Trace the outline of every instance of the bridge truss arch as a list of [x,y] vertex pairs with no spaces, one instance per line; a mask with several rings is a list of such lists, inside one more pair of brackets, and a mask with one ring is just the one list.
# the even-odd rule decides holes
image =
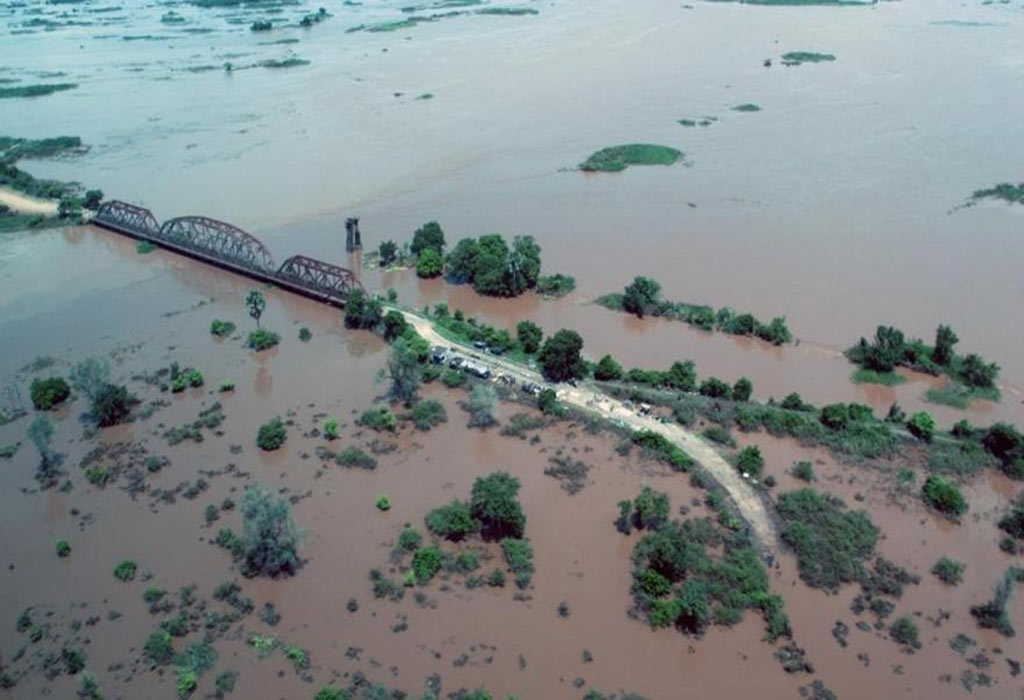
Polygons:
[[136,233],[143,233],[155,236],[159,235],[160,225],[150,210],[118,200],[112,200],[102,203],[94,219],[112,227]]
[[312,290],[343,303],[349,292],[357,288],[362,289],[362,285],[352,270],[302,255],[296,255],[287,259],[275,275],[281,279],[290,281],[307,289]]
[[274,268],[274,263],[271,255],[262,242],[243,230],[230,224],[214,219],[202,216],[186,216],[171,219],[165,222],[159,230],[158,236],[165,240],[229,263],[259,271],[272,272]]

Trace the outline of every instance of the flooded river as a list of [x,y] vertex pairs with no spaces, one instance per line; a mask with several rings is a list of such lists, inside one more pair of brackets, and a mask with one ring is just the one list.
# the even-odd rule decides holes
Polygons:
[[[701,376],[751,377],[758,399],[797,391],[814,404],[842,400],[929,410],[945,428],[957,420],[1024,422],[1024,328],[1014,316],[1024,290],[1023,208],[991,203],[957,209],[978,188],[1021,178],[1024,6],[998,3],[906,0],[865,7],[761,7],[736,3],[560,0],[514,4],[537,14],[476,15],[481,6],[423,8],[415,14],[466,13],[391,31],[366,30],[410,16],[397,1],[325,5],[332,16],[306,29],[297,25],[318,3],[211,6],[80,2],[0,4],[0,86],[73,81],[78,88],[36,99],[0,99],[0,134],[25,137],[77,134],[92,148],[76,158],[20,163],[34,175],[76,180],[152,209],[159,219],[200,213],[240,225],[265,241],[279,262],[295,252],[357,266],[344,252],[344,217],[360,215],[367,250],[436,218],[450,241],[480,233],[533,234],[542,247],[544,271],[575,275],[578,290],[563,300],[497,300],[408,272],[361,272],[368,289],[394,288],[410,307],[441,301],[508,328],[524,318],[581,331],[591,358],[611,353],[626,366],[660,367],[692,358]],[[353,419],[385,391],[374,379],[387,347],[369,334],[343,330],[338,312],[270,289],[264,324],[282,334],[281,347],[259,355],[208,335],[213,317],[251,328],[242,301],[252,283],[162,251],[140,256],[133,241],[85,226],[0,236],[0,383],[27,391],[33,357],[54,356],[59,374],[88,354],[114,357],[114,375],[147,401],[169,400],[147,419],[88,438],[82,399],[54,415],[71,491],[38,491],[27,417],[0,427],[0,445],[23,443],[11,460],[0,460],[1,664],[19,674],[11,698],[71,697],[79,680],[62,673],[48,679],[46,654],[81,643],[106,697],[174,697],[174,672],[149,670],[140,648],[157,621],[140,598],[147,585],[176,590],[192,582],[205,599],[222,580],[237,578],[258,606],[273,601],[283,621],[271,631],[251,615],[217,644],[217,670],[241,671],[234,697],[308,698],[333,678],[345,685],[356,672],[416,695],[435,672],[447,693],[484,686],[498,697],[579,698],[589,688],[661,698],[795,697],[816,677],[842,698],[916,696],[1021,697],[1007,660],[1024,658],[1021,642],[977,629],[966,609],[988,598],[993,581],[1016,559],[999,551],[995,523],[1019,487],[995,474],[975,478],[965,490],[973,508],[962,526],[951,526],[893,487],[893,473],[836,464],[825,452],[755,435],[781,491],[799,487],[787,470],[797,459],[815,460],[821,488],[870,513],[885,534],[879,553],[923,577],[900,601],[896,614],[915,614],[924,648],[908,655],[880,631],[858,629],[849,608],[856,585],[830,597],[803,585],[788,554],[771,575],[816,674],[785,674],[756,614],[697,640],[629,618],[632,540],[615,532],[616,503],[649,483],[670,493],[674,509],[702,496],[682,478],[616,452],[617,438],[563,426],[542,431],[539,444],[468,429],[455,392],[428,388],[448,409],[449,422],[427,434],[404,429],[375,471],[344,470],[315,458],[324,414],[342,422],[342,442],[367,448],[373,439]],[[427,588],[427,603],[374,601],[367,572],[385,567],[401,525],[468,491],[475,477],[502,468],[519,476],[538,568],[528,600],[514,600],[514,589]],[[918,376],[895,388],[853,384],[840,350],[888,322],[930,341],[937,323],[951,324],[961,346],[1001,365],[1002,402],[976,402],[965,412],[921,401],[932,379]],[[233,498],[253,479],[294,497],[307,563],[290,581],[243,580],[213,539],[222,524],[239,527],[237,511],[206,525],[205,506]],[[588,303],[642,274],[661,280],[665,297],[785,317],[800,343],[780,348],[659,320],[627,317]],[[172,462],[132,496],[124,474],[102,490],[87,484],[79,464],[97,444],[134,443]],[[574,166],[600,147],[629,142],[660,143],[685,151],[687,165],[584,176]],[[131,378],[174,362],[203,369],[208,386],[172,397]],[[311,651],[311,668],[301,676],[278,654],[263,662],[244,642],[251,631],[271,632]],[[560,446],[591,465],[587,488],[571,498],[542,470]],[[162,434],[220,399],[225,409],[220,433],[170,447]],[[260,453],[255,430],[275,414],[295,421],[283,451]],[[964,584],[949,589],[927,572],[943,554],[968,563]],[[14,618],[29,605],[46,632],[38,645],[15,633]],[[835,62],[784,67],[780,55],[797,49],[835,54]],[[948,645],[962,631],[993,665],[970,664]],[[122,585],[109,572],[125,557],[153,579]],[[209,490],[168,503],[158,493],[202,477]],[[846,649],[831,634],[838,619],[852,628]],[[707,127],[683,127],[677,119],[716,117]],[[73,544],[68,560],[52,553],[60,537]],[[381,492],[395,504],[385,515],[372,506]],[[290,59],[310,63],[273,69],[259,64]],[[1024,604],[1017,602],[1012,622],[1024,630]],[[201,678],[199,695],[213,692],[212,672]],[[314,332],[308,345],[296,339],[301,325]],[[271,31],[250,31],[262,18],[275,22]],[[217,396],[225,378],[238,388]],[[730,109],[756,102],[758,113]]]

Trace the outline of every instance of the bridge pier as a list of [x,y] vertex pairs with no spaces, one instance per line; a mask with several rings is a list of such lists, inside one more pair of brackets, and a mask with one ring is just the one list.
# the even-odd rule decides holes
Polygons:
[[361,238],[359,227],[359,218],[353,217],[346,218],[346,251],[351,252],[362,249]]

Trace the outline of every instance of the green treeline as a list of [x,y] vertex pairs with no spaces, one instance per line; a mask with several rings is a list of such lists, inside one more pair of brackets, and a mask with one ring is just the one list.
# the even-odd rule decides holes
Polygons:
[[598,298],[595,302],[610,309],[632,313],[641,318],[648,315],[680,320],[705,330],[719,330],[729,334],[758,337],[775,345],[781,345],[792,341],[792,336],[784,317],[776,317],[766,324],[749,313],[738,314],[728,306],[716,310],[710,306],[661,299],[661,285],[649,277],[638,276],[620,293],[607,294]]

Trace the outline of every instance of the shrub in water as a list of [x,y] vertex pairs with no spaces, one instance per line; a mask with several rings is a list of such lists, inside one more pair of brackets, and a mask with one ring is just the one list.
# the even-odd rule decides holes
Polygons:
[[946,515],[952,517],[957,517],[968,511],[968,504],[957,487],[943,477],[930,474],[922,488],[922,497],[928,505]]
[[38,410],[48,410],[65,401],[70,395],[70,385],[61,377],[52,377],[42,380],[37,378],[32,381],[30,388],[30,397],[34,407]]
[[280,448],[286,440],[286,429],[283,423],[279,417],[275,418],[261,426],[258,432],[257,439],[257,443],[260,448],[266,451],[271,451]]

